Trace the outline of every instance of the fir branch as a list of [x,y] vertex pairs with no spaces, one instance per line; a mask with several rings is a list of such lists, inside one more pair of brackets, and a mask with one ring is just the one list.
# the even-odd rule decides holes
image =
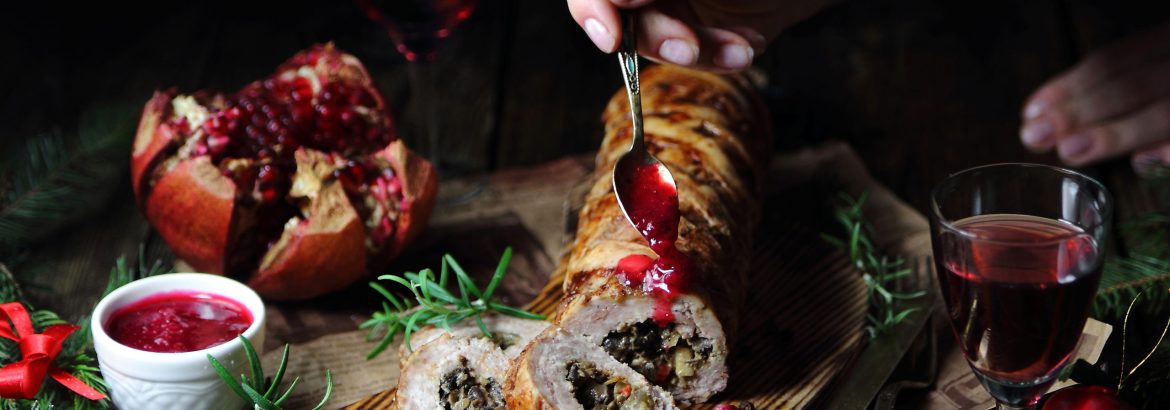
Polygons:
[[[1134,217],[1120,224],[1120,231],[1124,236],[1128,257],[1108,259],[1104,266],[1099,290],[1093,306],[1093,316],[1116,323],[1121,319],[1127,303],[1142,293],[1151,299],[1142,304],[1142,311],[1147,314],[1159,314],[1170,309],[1170,295],[1163,291],[1170,286],[1170,214],[1170,208]],[[1170,178],[1144,181],[1155,191],[1170,192]]]
[[[89,318],[83,316],[77,322],[79,329],[71,334],[62,345],[62,349],[53,363],[84,383],[103,393],[107,393],[107,386],[101,376],[93,350]],[[0,409],[48,409],[103,410],[110,408],[109,400],[92,401],[77,395],[54,382],[47,382],[34,400],[22,400],[6,399],[0,400]],[[34,309],[24,297],[13,274],[0,263],[0,300],[5,301],[19,301],[25,305],[35,328],[39,331],[50,325],[68,323],[52,311]],[[161,260],[157,260],[151,265],[146,265],[144,248],[140,246],[137,266],[128,266],[124,257],[119,257],[111,271],[105,294],[133,280],[168,272],[162,265]],[[19,346],[14,342],[0,338],[0,363],[8,363],[18,360],[20,356]]]
[[[429,325],[447,329],[452,325],[473,317],[485,336],[493,337],[482,321],[482,314],[491,311],[525,319],[544,320],[544,316],[507,306],[491,300],[501,282],[511,259],[512,251],[509,246],[504,252],[486,289],[481,291],[462,267],[449,254],[443,256],[437,281],[432,270],[425,269],[417,273],[408,272],[401,276],[393,275],[382,275],[377,279],[390,281],[406,287],[414,296],[418,306],[413,305],[409,300],[399,298],[377,282],[371,282],[370,286],[387,300],[383,305],[383,310],[374,312],[371,318],[359,326],[364,329],[370,329],[369,339],[376,339],[378,333],[382,333],[380,341],[367,355],[367,359],[372,359],[389,347],[399,333],[404,334],[404,341],[409,350],[411,333]],[[454,272],[456,285],[459,291],[458,297],[447,290],[450,272]]]
[[0,167],[0,254],[8,254],[17,247],[25,246],[51,235],[61,228],[100,208],[112,194],[117,181],[126,178],[123,174],[132,139],[134,111],[125,106],[112,105],[95,107],[81,116],[75,137],[67,137],[57,130],[31,138],[10,151],[8,157]]
[[899,308],[901,301],[920,297],[926,294],[925,290],[902,292],[890,290],[898,279],[913,274],[901,257],[894,258],[880,252],[872,241],[872,226],[865,220],[862,210],[868,194],[863,194],[856,200],[844,193],[839,193],[840,203],[834,210],[834,217],[847,234],[843,238],[821,233],[823,239],[846,253],[852,267],[860,272],[866,285],[870,311],[866,316],[867,324],[866,329],[872,339],[888,331],[916,310]]

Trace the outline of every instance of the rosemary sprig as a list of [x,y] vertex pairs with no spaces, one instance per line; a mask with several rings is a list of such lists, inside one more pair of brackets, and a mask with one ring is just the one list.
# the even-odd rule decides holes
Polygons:
[[[275,374],[271,377],[265,376],[259,356],[250,341],[244,336],[240,334],[239,338],[245,351],[251,374],[251,378],[242,373],[237,381],[228,369],[213,356],[208,353],[207,358],[218,375],[228,386],[231,390],[257,410],[280,410],[283,403],[288,399],[300,380],[299,376],[292,381],[284,392],[280,393],[280,385],[284,377],[289,355],[289,344],[284,345],[282,356]],[[318,410],[326,404],[332,394],[333,384],[331,371],[327,369],[325,373],[326,381],[326,390],[322,399],[312,410]]]
[[[428,325],[449,329],[451,325],[473,317],[485,336],[492,337],[481,316],[484,312],[493,311],[525,319],[542,320],[546,317],[492,301],[492,297],[502,280],[512,256],[512,249],[508,246],[503,254],[487,287],[482,292],[466,272],[451,255],[445,254],[441,260],[440,270],[437,280],[432,270],[424,269],[419,272],[407,272],[402,275],[382,275],[377,279],[394,282],[407,288],[413,295],[418,305],[413,305],[409,300],[401,299],[377,282],[370,282],[370,287],[382,295],[386,300],[381,311],[374,312],[371,318],[359,326],[364,329],[370,329],[370,340],[375,339],[380,332],[384,332],[379,343],[367,354],[367,359],[372,359],[389,347],[399,333],[403,333],[406,345],[410,350],[410,338],[412,333]],[[459,292],[457,296],[446,290],[451,271]]]
[[852,266],[861,273],[867,287],[870,310],[866,317],[867,321],[866,329],[872,339],[886,332],[917,310],[917,308],[899,309],[898,301],[916,298],[925,295],[926,291],[901,292],[889,289],[897,279],[910,275],[912,271],[907,267],[904,259],[900,257],[892,257],[880,253],[871,240],[872,228],[865,220],[862,211],[868,192],[855,199],[844,193],[839,193],[841,204],[835,207],[834,218],[847,232],[847,236],[840,238],[826,234],[821,234],[822,238],[846,253]]

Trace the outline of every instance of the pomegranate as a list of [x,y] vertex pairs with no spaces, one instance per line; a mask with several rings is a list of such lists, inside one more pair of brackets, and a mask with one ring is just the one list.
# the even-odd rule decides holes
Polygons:
[[434,206],[438,182],[430,165],[397,140],[389,112],[363,65],[355,58],[326,43],[299,52],[267,78],[247,85],[233,95],[200,91],[184,96],[172,91],[157,92],[145,105],[132,152],[132,182],[137,201],[146,217],[177,255],[196,269],[240,278],[266,298],[281,300],[305,299],[338,290],[384,267],[423,230]]

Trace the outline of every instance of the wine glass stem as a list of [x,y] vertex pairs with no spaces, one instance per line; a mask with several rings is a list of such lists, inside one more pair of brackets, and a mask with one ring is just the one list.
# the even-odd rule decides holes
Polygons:
[[425,152],[436,173],[442,176],[444,170],[441,162],[442,150],[442,143],[439,116],[439,100],[436,69],[437,65],[426,59],[419,59],[408,64],[408,75],[411,82],[412,99],[421,110],[421,130],[415,130],[425,135]]

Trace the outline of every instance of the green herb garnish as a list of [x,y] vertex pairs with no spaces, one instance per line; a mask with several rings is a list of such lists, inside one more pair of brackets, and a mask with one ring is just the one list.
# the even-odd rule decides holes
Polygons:
[[[280,392],[279,387],[284,376],[289,355],[289,344],[284,345],[282,356],[275,374],[271,378],[265,377],[259,356],[249,340],[241,334],[239,338],[243,345],[252,376],[241,374],[238,381],[213,355],[207,354],[208,360],[216,372],[232,391],[251,405],[253,409],[262,410],[280,410],[283,402],[288,399],[300,380],[300,377],[294,378],[287,389],[277,397]],[[324,406],[332,394],[333,382],[330,369],[325,371],[326,390],[322,399],[312,410],[318,410]]]
[[[387,302],[383,302],[383,310],[374,312],[371,318],[362,324],[360,328],[369,328],[371,341],[382,331],[381,341],[367,354],[367,359],[372,359],[389,347],[398,333],[403,333],[406,345],[410,350],[410,338],[412,333],[428,325],[437,326],[449,330],[450,326],[466,319],[474,317],[480,329],[487,338],[493,336],[482,321],[482,313],[492,311],[525,319],[542,320],[546,317],[536,314],[495,302],[491,298],[501,282],[512,257],[512,250],[509,246],[504,252],[486,289],[481,291],[466,272],[451,255],[445,254],[441,260],[440,272],[437,281],[432,270],[424,269],[419,272],[408,272],[401,275],[382,275],[377,278],[401,284],[413,294],[418,306],[398,297],[377,282],[370,282],[369,286],[386,298]],[[447,290],[450,272],[454,272],[459,293],[458,297]]]
[[901,257],[891,257],[878,251],[871,239],[872,228],[864,218],[862,208],[868,194],[863,194],[856,200],[846,194],[840,193],[842,204],[835,208],[834,216],[847,233],[846,237],[840,238],[825,234],[821,235],[823,239],[844,251],[849,259],[850,265],[860,272],[867,287],[870,312],[866,315],[867,323],[866,329],[872,339],[888,331],[918,309],[917,308],[899,309],[897,301],[917,298],[926,294],[925,290],[910,292],[900,292],[888,289],[897,279],[910,275],[912,271]]

